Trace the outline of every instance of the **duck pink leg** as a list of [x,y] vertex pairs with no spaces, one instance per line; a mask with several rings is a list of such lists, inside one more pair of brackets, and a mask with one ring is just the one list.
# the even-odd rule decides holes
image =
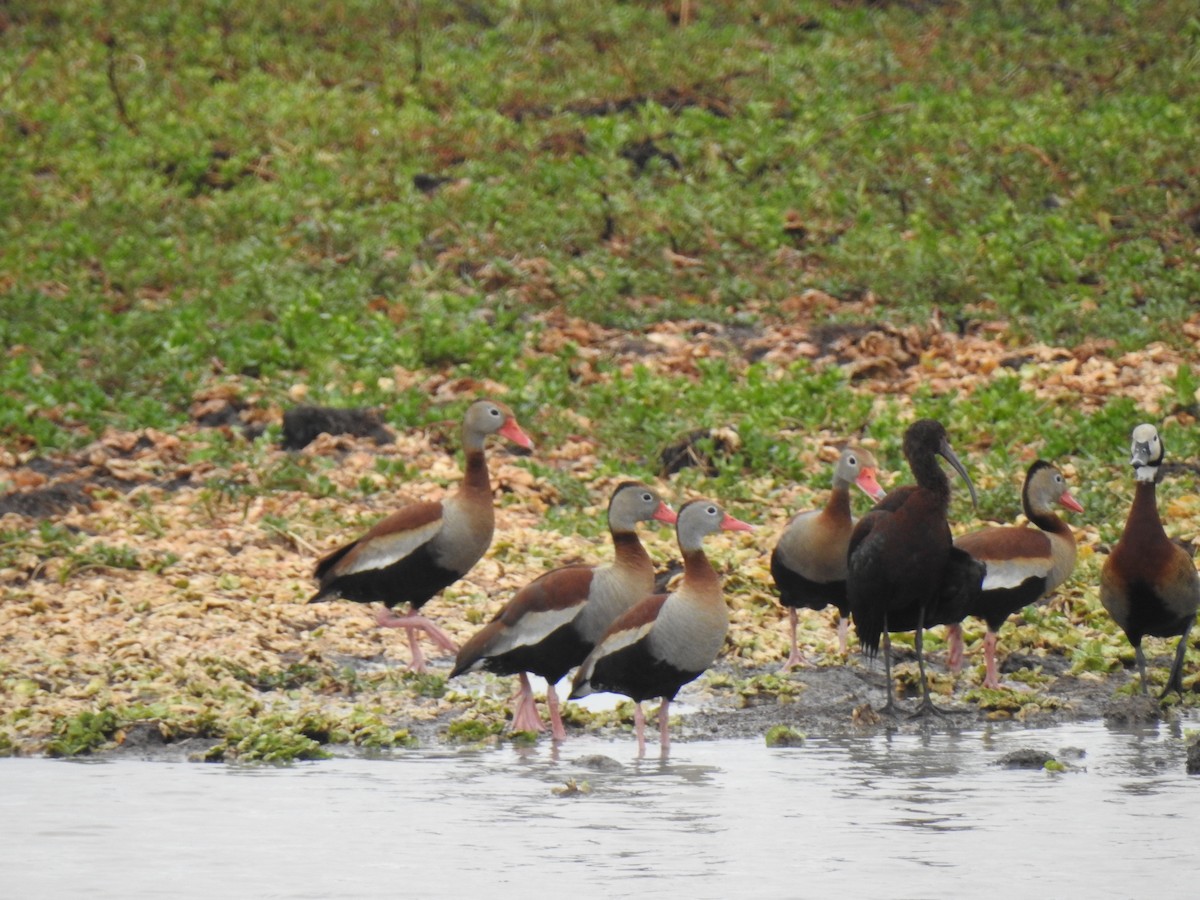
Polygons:
[[837,627],[837,632],[839,647],[839,652],[842,657],[846,657],[848,653],[848,630],[850,621],[848,617],[839,615],[839,619]]
[[781,668],[779,672],[784,673],[799,665],[807,664],[808,660],[799,652],[797,638],[798,613],[796,608],[788,608],[790,625],[791,645],[791,651],[789,656]]
[[948,645],[947,664],[950,671],[956,673],[961,670],[964,659],[964,645],[961,624],[956,623],[948,626],[947,631],[947,641]]
[[986,633],[984,641],[985,667],[985,679],[982,686],[991,689],[1000,689],[1000,683],[996,653],[998,638],[997,633],[989,629]]
[[644,757],[645,752],[645,739],[644,732],[645,722],[644,713],[640,701],[635,704],[634,718],[636,735],[638,744],[638,758]]
[[668,755],[670,742],[669,729],[669,712],[670,700],[664,697],[660,706],[658,714],[659,720],[660,739],[661,753],[664,757]]
[[527,673],[521,672],[519,678],[520,686],[514,704],[513,715],[510,730],[514,732],[524,731],[539,732],[543,731],[544,727],[538,714],[531,684]]
[[554,684],[547,684],[547,704],[551,720],[551,732],[553,740],[557,741],[561,741],[565,740],[566,736],[564,724],[561,717],[559,702]]
[[412,669],[417,672],[426,672],[424,657],[419,648],[416,633],[417,629],[425,631],[435,643],[448,652],[456,653],[458,648],[448,634],[426,617],[415,613],[402,616],[397,615],[385,607],[376,616],[376,622],[380,627],[403,628],[408,632],[410,648],[412,652]]

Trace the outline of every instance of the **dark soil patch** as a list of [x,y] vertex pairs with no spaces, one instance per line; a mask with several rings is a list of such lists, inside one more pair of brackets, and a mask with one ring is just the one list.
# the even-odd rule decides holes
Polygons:
[[717,464],[718,459],[729,457],[736,449],[729,438],[716,429],[700,429],[689,433],[680,440],[663,449],[660,454],[661,473],[665,477],[689,467],[698,467],[711,477],[720,473]]
[[305,405],[286,410],[283,416],[283,438],[281,444],[284,450],[298,450],[306,446],[322,433],[334,435],[348,435],[371,438],[377,444],[393,443],[393,438],[376,411],[367,409],[345,409]]
[[92,501],[86,482],[69,482],[62,484],[54,484],[47,487],[33,490],[13,492],[0,497],[0,516],[12,513],[34,519],[46,519],[65,514],[75,508],[91,509]]

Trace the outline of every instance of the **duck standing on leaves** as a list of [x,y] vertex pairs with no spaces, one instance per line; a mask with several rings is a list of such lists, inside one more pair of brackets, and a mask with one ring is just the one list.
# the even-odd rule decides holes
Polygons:
[[[314,571],[321,587],[309,602],[314,603],[340,598],[361,603],[380,602],[385,607],[376,618],[379,625],[406,629],[414,671],[425,672],[425,662],[415,632],[423,629],[442,648],[452,653],[458,648],[446,633],[418,612],[424,604],[440,591],[466,575],[488,550],[494,533],[493,497],[484,450],[485,438],[495,433],[526,449],[533,446],[508,406],[491,400],[477,400],[466,411],[462,426],[462,441],[466,459],[465,475],[457,491],[446,499],[408,504],[381,521],[359,538],[320,559]],[[405,602],[410,606],[409,614],[397,616],[390,609]]]
[[771,556],[770,570],[780,595],[780,603],[789,610],[791,652],[780,671],[786,672],[804,661],[797,644],[798,608],[820,610],[832,604],[839,610],[838,636],[840,653],[845,655],[848,610],[846,596],[847,550],[855,519],[851,516],[850,489],[855,484],[876,501],[885,496],[876,479],[876,461],[870,453],[857,447],[842,450],[834,468],[833,486],[827,504],[822,509],[800,512],[788,523]]
[[1166,536],[1156,505],[1156,485],[1161,476],[1164,448],[1157,430],[1152,424],[1140,424],[1132,433],[1131,463],[1135,470],[1135,495],[1121,537],[1105,561],[1101,571],[1100,602],[1124,632],[1134,649],[1143,696],[1148,692],[1145,657],[1142,648],[1143,636],[1168,637],[1179,636],[1175,658],[1160,699],[1172,691],[1183,692],[1182,672],[1188,637],[1200,605],[1200,579],[1191,556]]
[[643,700],[662,697],[659,709],[660,744],[664,756],[669,748],[669,704],[681,687],[698,677],[711,665],[723,645],[730,617],[721,591],[721,580],[702,550],[703,537],[719,530],[748,531],[753,527],[729,515],[711,500],[695,500],[684,505],[677,516],[676,531],[684,567],[683,577],[673,592],[646,597],[615,621],[576,672],[569,699],[577,699],[595,692],[610,691],[628,696],[635,702],[635,725],[639,757],[645,752]]
[[636,524],[651,520],[674,524],[677,517],[652,488],[636,482],[624,482],[613,492],[608,509],[608,524],[615,551],[614,562],[602,566],[574,565],[548,571],[520,590],[492,620],[461,647],[450,679],[466,671],[484,670],[500,674],[519,674],[520,684],[511,725],[513,731],[543,731],[527,673],[537,674],[547,680],[547,699],[553,739],[562,741],[565,737],[555,685],[573,668],[581,663],[615,619],[653,591],[655,571],[652,561],[637,536]]
[[887,696],[884,712],[894,713],[895,705],[891,671],[890,632],[914,630],[923,697],[918,713],[940,712],[931,701],[923,654],[923,630],[931,626],[962,621],[970,594],[977,592],[983,579],[984,567],[953,545],[947,518],[951,485],[936,459],[940,454],[964,479],[975,503],[975,491],[968,474],[950,446],[944,427],[936,420],[922,419],[912,424],[904,433],[903,450],[917,484],[895,488],[856,524],[851,536],[848,553],[847,597],[850,610],[861,645],[869,657],[876,656],[883,640]]
[[[1060,471],[1048,462],[1038,459],[1027,470],[1022,492],[1023,511],[1033,527],[992,526],[968,533],[956,539],[953,543],[985,566],[986,571],[980,591],[972,596],[966,613],[984,619],[988,628],[984,640],[985,672],[983,687],[993,689],[1000,688],[996,651],[999,629],[1008,617],[1052,592],[1070,576],[1076,561],[1076,542],[1070,527],[1053,512],[1053,503],[1082,514],[1084,509],[1071,494]],[[953,672],[961,669],[963,654],[962,627],[955,622],[948,629],[948,665]]]

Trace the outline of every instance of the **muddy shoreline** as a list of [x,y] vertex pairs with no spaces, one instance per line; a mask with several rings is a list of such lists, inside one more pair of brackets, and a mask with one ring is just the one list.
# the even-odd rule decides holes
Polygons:
[[[870,737],[882,733],[941,733],[971,731],[998,726],[1032,732],[1071,722],[1104,720],[1120,727],[1170,722],[1180,714],[1172,705],[1161,706],[1156,699],[1118,690],[1132,682],[1128,671],[1106,676],[1066,674],[1067,660],[1053,655],[1038,659],[1041,673],[1050,673],[1053,680],[1035,692],[1011,682],[982,703],[964,677],[962,686],[936,700],[944,715],[915,717],[916,697],[898,698],[899,711],[892,716],[878,712],[885,699],[882,665],[873,667],[855,659],[841,665],[820,665],[797,669],[783,676],[790,692],[786,698],[768,693],[747,696],[743,686],[757,676],[774,676],[778,669],[745,667],[722,660],[705,677],[681,690],[672,718],[672,743],[729,739],[764,740],[769,729],[784,725],[807,737],[854,736]],[[121,742],[98,750],[89,758],[156,761],[203,761],[204,753],[221,742],[213,738],[188,737],[173,741],[165,740],[156,724],[148,721],[125,728]],[[399,719],[392,724],[408,729],[415,740],[413,749],[499,746],[513,739],[507,733],[489,736],[485,741],[465,744],[448,735],[450,724],[472,714],[470,705],[462,703],[434,717]],[[568,725],[568,740],[561,746],[569,750],[571,738],[589,734],[613,740],[614,747],[634,739],[629,721],[584,726]],[[406,749],[368,750],[348,744],[329,744],[323,748],[335,757],[393,757],[405,754]],[[492,690],[505,680],[487,676],[467,676],[465,688],[480,688],[470,681],[487,679]],[[651,727],[647,734],[653,744],[655,701],[645,705]],[[434,661],[435,672],[448,665],[449,659]],[[537,738],[538,746],[551,746],[548,735]]]

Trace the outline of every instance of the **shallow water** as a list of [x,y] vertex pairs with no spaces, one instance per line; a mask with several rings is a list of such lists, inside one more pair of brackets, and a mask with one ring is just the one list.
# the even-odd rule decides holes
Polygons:
[[[17,759],[0,761],[0,843],[5,896],[336,898],[510,896],[569,892],[576,897],[985,897],[1196,897],[1200,778],[1185,775],[1185,750],[1179,725],[1122,730],[1085,722],[1046,730],[1004,729],[943,734],[811,738],[800,748],[768,750],[760,739],[675,743],[669,760],[635,760],[632,740],[574,739],[555,753],[550,747],[414,751],[383,759],[338,759],[279,768],[122,760],[94,762]],[[993,763],[1017,749],[1047,750],[1076,767],[1065,773],[1005,769]],[[592,792],[565,797],[555,793],[570,779],[589,783]],[[586,764],[597,753],[617,762],[608,770]]]

